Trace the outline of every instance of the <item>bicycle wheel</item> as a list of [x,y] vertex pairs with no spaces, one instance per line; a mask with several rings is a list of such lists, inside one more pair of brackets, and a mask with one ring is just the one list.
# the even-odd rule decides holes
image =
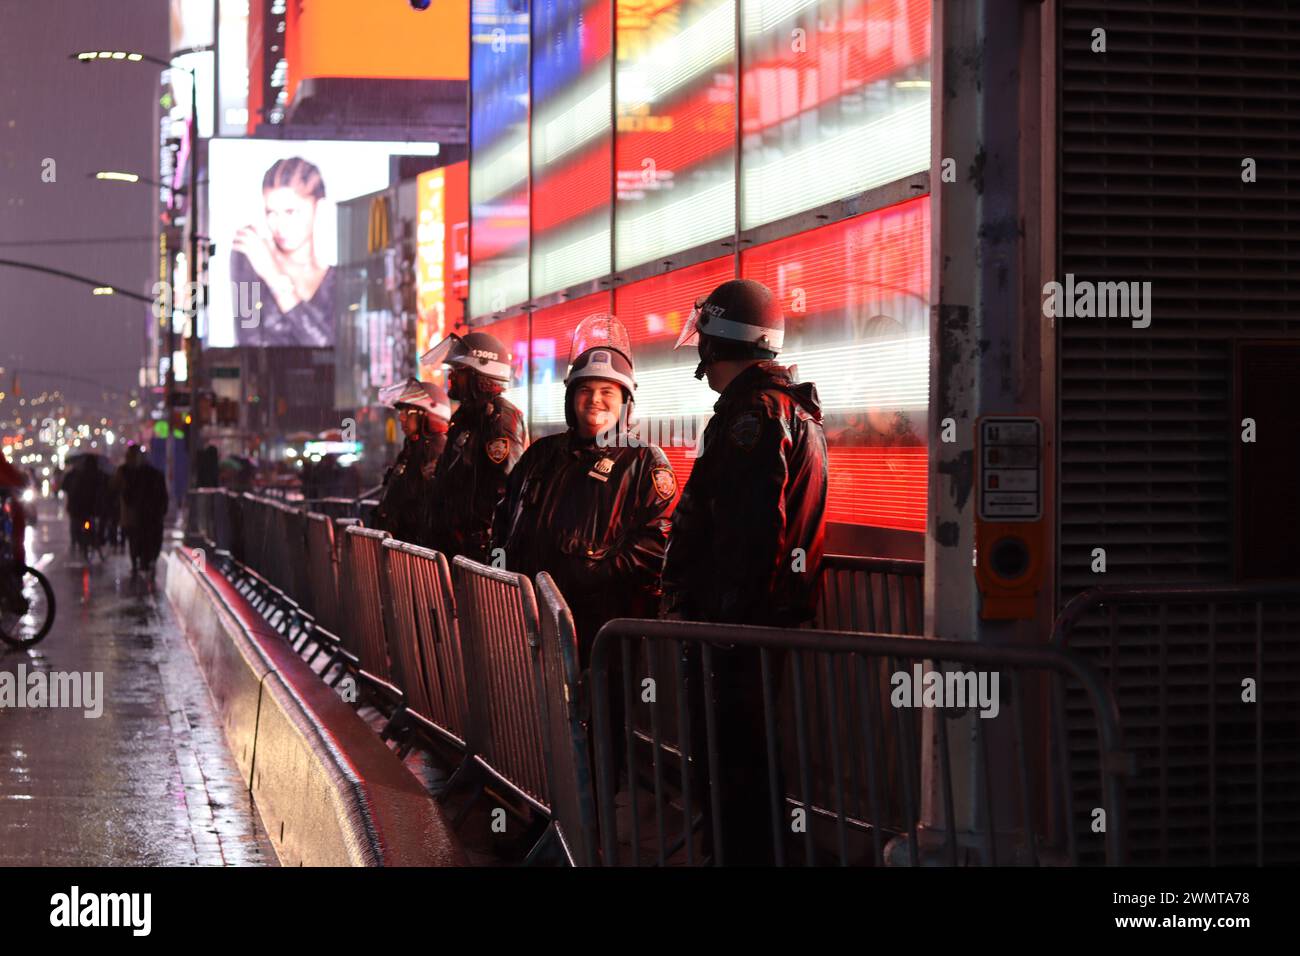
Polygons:
[[41,641],[48,633],[54,621],[56,605],[54,592],[49,582],[42,573],[28,566],[22,566],[13,573],[13,578],[0,584],[0,629],[0,640],[14,647],[29,647]]

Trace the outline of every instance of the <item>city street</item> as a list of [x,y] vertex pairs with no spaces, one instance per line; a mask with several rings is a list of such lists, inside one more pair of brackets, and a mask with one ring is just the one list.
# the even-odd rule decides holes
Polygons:
[[205,684],[162,591],[162,567],[153,583],[131,576],[126,555],[107,552],[88,566],[69,554],[66,520],[57,502],[44,501],[30,541],[29,560],[42,565],[57,594],[57,619],[49,636],[32,650],[0,649],[0,672],[88,672],[102,675],[102,716],[88,719],[83,708],[0,707],[0,865],[275,865],[277,861],[226,745]]

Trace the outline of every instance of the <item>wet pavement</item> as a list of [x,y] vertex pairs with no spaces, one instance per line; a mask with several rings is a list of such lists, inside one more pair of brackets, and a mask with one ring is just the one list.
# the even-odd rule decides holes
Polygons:
[[19,651],[0,644],[0,673],[67,672],[102,674],[102,716],[87,718],[85,707],[0,707],[0,865],[276,865],[276,857],[225,741],[202,676],[164,594],[161,562],[153,582],[132,575],[126,555],[109,552],[86,563],[69,554],[66,521],[56,503],[42,502],[40,522],[28,532],[28,560],[46,573],[56,590],[57,614],[53,630],[39,646]]

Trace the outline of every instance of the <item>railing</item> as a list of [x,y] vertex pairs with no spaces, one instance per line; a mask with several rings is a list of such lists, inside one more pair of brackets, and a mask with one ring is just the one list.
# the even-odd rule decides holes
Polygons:
[[[736,862],[786,864],[798,849],[807,865],[833,859],[841,864],[1041,862],[1047,855],[1037,839],[1044,832],[1029,749],[1034,699],[1053,693],[1058,680],[1069,681],[1091,704],[1093,736],[1102,759],[1098,779],[1110,825],[1100,839],[1107,863],[1124,861],[1121,735],[1113,704],[1094,670],[1058,648],[1003,647],[911,637],[627,619],[608,622],[596,639],[591,664],[601,843],[604,860],[639,865],[649,856],[657,865]],[[960,831],[955,819],[954,751],[948,725],[974,710],[970,705],[934,709],[941,828],[924,832],[917,827],[918,767],[906,766],[891,780],[876,742],[916,735],[917,713],[909,707],[886,707],[874,690],[879,664],[910,678],[914,666],[944,675],[956,664],[974,664],[983,675],[1000,674],[1010,681],[1010,690],[984,718],[966,716],[975,745],[963,774],[981,789],[977,818]],[[676,687],[674,708],[658,705],[649,792],[643,796],[636,750],[628,750],[627,826],[619,828],[616,811],[616,772],[607,670],[618,648],[631,660],[628,645],[642,642],[669,645],[676,664],[672,672],[648,677],[653,689],[670,679]],[[815,811],[813,740],[824,735],[835,772],[833,809]],[[669,739],[680,742],[685,771],[676,787],[665,776],[660,758]],[[991,740],[998,734],[1009,738],[1015,761],[995,770]],[[990,780],[998,771],[1010,771],[1012,799],[996,806]],[[829,691],[819,699],[802,693],[804,673],[821,670]],[[779,721],[782,678],[793,690],[793,720]],[[1047,781],[1053,798],[1063,797],[1070,772],[1067,765]],[[746,858],[729,860],[725,848],[736,849],[735,830],[745,833]],[[853,805],[847,781],[856,778],[869,812]],[[792,751],[795,773],[783,772],[782,752]],[[844,733],[845,723],[861,726],[861,735],[853,739]],[[769,828],[770,839],[755,839],[761,828]]]
[[[1075,597],[1063,608],[1054,625],[1051,643],[1090,660],[1103,676],[1124,718],[1136,764],[1128,787],[1132,862],[1168,865],[1280,865],[1300,863],[1300,788],[1300,583],[1241,586],[1159,586],[1092,589]],[[1087,742],[1073,732],[1078,700],[1067,696],[1055,718],[1078,761],[1096,759]],[[1096,799],[1088,780],[1079,780],[1075,788],[1078,802]],[[1209,758],[1188,759],[1208,747]]]
[[475,689],[469,696],[469,748],[477,763],[500,782],[543,812],[549,812],[546,758],[538,715],[538,702],[541,697],[530,657],[539,640],[540,624],[532,584],[526,576],[485,566],[459,555],[452,562],[457,605],[460,617],[467,687]]
[[[1064,674],[1097,715],[1097,748],[1108,756],[1098,779],[1111,818],[1100,859],[1123,858],[1123,808],[1116,778],[1123,761],[1108,699],[1071,655],[1059,650],[993,649],[885,633],[920,627],[921,564],[828,555],[816,630],[722,629],[676,622],[613,622],[591,673],[580,672],[571,614],[548,575],[528,578],[459,558],[450,566],[443,556],[355,524],[258,498],[215,490],[194,501],[196,536],[213,546],[235,584],[304,655],[330,655],[322,675],[335,685],[346,672],[378,692],[369,699],[391,715],[385,734],[403,751],[421,738],[437,753],[456,753],[459,766],[438,798],[461,801],[457,823],[486,790],[549,821],[529,860],[556,858],[580,865],[643,861],[610,805],[615,759],[629,768],[623,788],[635,806],[658,811],[649,826],[634,811],[627,822],[650,839],[649,858],[667,863],[722,862],[707,843],[727,824],[722,812],[750,813],[754,808],[715,799],[709,785],[718,751],[710,749],[707,726],[721,717],[705,703],[699,665],[747,654],[768,661],[747,708],[762,704],[756,738],[767,745],[777,784],[760,788],[769,818],[801,812],[807,826],[796,839],[780,833],[781,862],[943,863],[1040,862],[1075,859],[1074,846],[1055,847],[1059,828],[1039,806],[1045,778],[1054,793],[1070,771],[1063,747],[1039,754],[1023,726],[1054,693],[1044,674]],[[916,711],[889,707],[889,677],[913,662],[980,662],[1006,670],[1011,689],[1000,720],[959,725],[949,711],[927,726]],[[1011,778],[1017,783],[1013,821],[1002,804],[938,834],[919,826],[924,756],[937,782],[942,821],[956,821],[951,804],[957,740],[974,742],[966,756],[988,778],[987,750],[1004,737],[1019,747]],[[622,688],[628,716],[611,730],[610,682]],[[716,640],[748,647],[755,632],[765,650],[717,650]],[[598,812],[594,767],[604,774]],[[593,733],[592,681],[598,698]],[[621,732],[622,756],[609,735]],[[1053,767],[1031,779],[1030,768]]]
[[385,625],[389,638],[389,653],[400,662],[398,680],[407,693],[407,709],[454,747],[463,750],[467,747],[468,700],[456,607],[454,601],[450,570],[443,554],[388,538],[383,542],[386,577],[389,583]]

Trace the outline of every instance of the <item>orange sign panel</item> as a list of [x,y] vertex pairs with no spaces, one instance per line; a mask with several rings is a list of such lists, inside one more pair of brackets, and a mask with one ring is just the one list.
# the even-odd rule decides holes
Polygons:
[[440,0],[421,12],[398,0],[360,3],[355,0],[297,0],[287,6],[287,24],[288,96],[291,103],[298,85],[303,79],[329,78],[434,79],[467,80],[468,71],[469,0]]

